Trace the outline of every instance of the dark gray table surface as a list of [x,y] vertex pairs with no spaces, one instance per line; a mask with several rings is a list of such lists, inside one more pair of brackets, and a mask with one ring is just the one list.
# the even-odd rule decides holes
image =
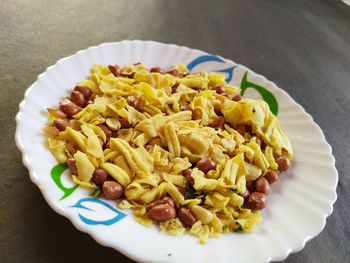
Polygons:
[[16,148],[14,142],[15,122],[14,118],[25,91],[41,72],[61,58],[72,54],[79,50],[105,42],[133,39],[154,40],[197,48],[232,59],[264,75],[286,91],[310,113],[323,130],[328,141],[332,146],[339,174],[338,199],[323,231],[308,243],[303,250],[288,257],[285,262],[350,262],[350,142],[349,138],[350,118],[350,7],[337,0],[304,0],[284,1],[280,0],[200,1],[82,1],[1,0],[0,5],[0,143],[0,262],[133,262],[116,251],[99,245],[88,235],[77,230],[68,220],[54,212],[44,200],[38,188],[31,183],[26,168],[22,165],[20,152]]

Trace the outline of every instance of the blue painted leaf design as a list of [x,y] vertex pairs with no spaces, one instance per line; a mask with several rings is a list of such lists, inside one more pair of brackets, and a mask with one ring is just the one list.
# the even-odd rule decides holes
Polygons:
[[[120,211],[114,207],[107,203],[99,199],[93,198],[87,197],[89,198],[82,198],[74,205],[70,207],[75,208],[81,209],[86,211],[90,211],[90,213],[86,213],[90,216],[85,216],[80,213],[79,214],[79,218],[85,223],[89,225],[107,225],[105,226],[111,225],[119,221],[125,217],[126,217],[126,214]],[[112,214],[112,216],[114,217],[103,220],[98,219],[90,218],[94,213],[97,215],[102,216],[100,215],[104,213],[99,213],[98,209],[99,210],[106,210],[107,207],[107,210],[111,211],[113,213],[108,213],[108,215]],[[92,209],[86,206],[90,204],[90,205],[93,204],[95,208],[96,209]]]
[[[223,64],[225,67],[226,62],[221,58],[219,56],[211,55],[203,55],[196,58],[189,63],[187,65],[188,70],[191,71],[196,67],[199,65],[206,63],[210,63],[215,62],[219,64]],[[225,80],[228,84],[232,79],[233,77],[233,73],[236,66],[232,66],[227,68],[215,70],[217,72],[219,72],[227,74],[227,76]]]
[[[270,108],[272,113],[277,116],[278,112],[278,104],[277,100],[271,92],[265,88],[249,81],[248,82],[247,75],[246,71],[242,79],[240,89],[241,87],[241,95],[243,96],[246,90],[249,88],[255,89],[262,97],[268,104]],[[213,55],[203,55],[196,58],[189,63],[188,62],[187,68],[191,71],[196,67],[202,64],[208,63],[226,64],[224,60],[221,57]],[[237,65],[222,69],[216,69],[213,71],[220,72],[228,74],[225,80],[228,84],[233,78],[234,69],[235,69]]]
[[226,80],[225,78],[226,83],[228,83],[232,80],[233,76],[233,74],[234,68],[237,66],[232,66],[234,67],[230,67],[226,69],[216,71],[218,72],[222,72],[227,74]]
[[188,70],[190,71],[195,67],[200,64],[202,64],[208,62],[220,62],[225,63],[220,57],[212,55],[204,55],[200,56],[195,59],[187,65]]

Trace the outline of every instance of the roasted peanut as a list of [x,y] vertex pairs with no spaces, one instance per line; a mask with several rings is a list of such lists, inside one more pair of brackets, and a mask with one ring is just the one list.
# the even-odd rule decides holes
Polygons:
[[183,207],[181,207],[178,211],[177,215],[178,217],[184,225],[184,226],[189,227],[190,227],[196,222],[196,218],[195,217],[190,210]]
[[171,93],[173,93],[171,94],[176,93],[178,85],[175,85],[171,87]]
[[173,199],[169,196],[163,196],[165,197],[155,200],[148,205],[149,207],[149,209],[155,206],[163,204],[169,204],[174,207],[175,207],[175,203]]
[[118,65],[114,64],[116,65],[109,65],[108,68],[114,76],[118,77],[118,75],[119,77],[121,73],[121,69]]
[[227,93],[226,92],[226,88],[225,87],[221,85],[216,85],[218,86],[215,86],[216,93],[221,94]]
[[218,104],[217,103],[214,107],[214,112],[215,110],[216,115],[221,116],[223,115],[221,108],[222,107]]
[[59,108],[63,113],[69,117],[71,117],[78,113],[80,111],[79,107],[75,104],[73,103],[69,103],[70,102],[66,103],[61,103]]
[[176,69],[172,69],[168,71],[167,72],[167,73],[172,75],[176,77],[180,76],[180,72]]
[[174,207],[175,207],[175,203],[173,199],[172,198],[168,196],[165,196],[162,198],[163,202],[167,203]]
[[122,76],[127,77],[133,79],[135,75],[135,72],[132,72],[132,73],[128,75],[126,74],[122,74]]
[[283,156],[281,156],[277,158],[276,161],[278,165],[278,170],[280,171],[284,171],[288,170],[288,169],[290,165],[290,161],[287,157]]
[[277,181],[278,179],[278,172],[274,170],[270,169],[267,169],[267,171],[265,175],[264,176],[269,183],[270,184],[271,184]]
[[53,125],[55,127],[60,131],[64,131],[66,128],[68,124],[66,120],[54,120]]
[[193,186],[194,184],[194,180],[192,176],[191,175],[193,170],[191,169],[187,169],[183,171],[182,174],[186,179],[189,185]]
[[150,219],[157,221],[166,221],[176,216],[176,212],[174,207],[168,203],[164,203],[166,204],[161,204],[153,206],[148,212],[147,214]]
[[184,196],[185,196],[185,188],[180,186],[176,186],[180,193]]
[[130,122],[126,119],[119,119],[120,125],[121,123],[121,128],[124,129],[130,128],[134,126],[133,125],[129,123]]
[[73,158],[68,158],[67,161],[67,165],[69,169],[73,175],[78,175],[77,167],[76,164],[76,160]]
[[137,110],[141,109],[140,108],[140,104],[141,106],[140,100],[134,96],[130,96],[129,95],[128,100],[129,105],[133,107]]
[[102,124],[101,124],[99,125],[98,125],[103,131],[105,133],[107,140],[112,136],[112,132],[106,125]]
[[237,129],[236,129],[238,133],[240,133],[243,137],[246,131],[246,126],[242,124],[238,124],[240,125],[237,125]]
[[248,200],[248,205],[250,209],[255,210],[260,210],[264,208],[265,208],[266,204],[266,195],[262,193],[256,192],[254,192],[250,194]]
[[270,187],[268,181],[265,177],[258,177],[260,178],[256,179],[254,183],[255,183],[255,191],[258,192],[262,193],[266,195],[269,193],[270,189]]
[[223,129],[224,127],[225,122],[225,118],[221,116],[220,116],[214,120],[210,125],[209,123],[209,126],[215,129],[219,129],[219,128]]
[[247,188],[246,190],[242,196],[244,199],[244,200],[248,200],[250,193],[250,192]]
[[86,102],[84,95],[78,91],[72,91],[70,99],[72,102],[81,107],[85,106]]
[[96,185],[101,186],[102,186],[104,182],[108,179],[108,173],[104,170],[100,168],[99,168],[95,170],[92,176],[92,179],[91,179]]
[[155,73],[165,74],[165,71],[159,67],[154,67],[152,68],[151,68],[150,72]]
[[205,174],[211,170],[217,169],[216,168],[217,164],[210,158],[208,157],[202,159],[197,162],[196,167],[200,170],[205,173]]
[[246,183],[246,187],[250,192],[254,192],[254,182],[252,181],[247,181]]
[[110,141],[108,141],[102,146],[103,150],[110,148]]
[[119,182],[113,181],[105,181],[103,184],[102,188],[104,196],[107,199],[118,199],[123,195],[124,191],[123,186],[118,183]]
[[201,87],[193,87],[191,88],[199,92],[203,90],[202,89]]
[[89,99],[91,97],[92,93],[91,89],[89,87],[81,85],[77,85],[76,87],[75,85],[74,91],[78,91],[78,92],[82,93],[85,99]]
[[165,202],[161,199],[157,199],[148,204],[148,209],[150,209],[155,206],[162,204],[163,204],[167,203]]
[[254,137],[255,142],[260,145],[261,149],[265,149],[266,146],[264,142],[261,138],[256,136],[257,137]]
[[231,100],[236,101],[237,102],[241,100],[242,98],[240,94],[235,94],[237,95],[232,96]]

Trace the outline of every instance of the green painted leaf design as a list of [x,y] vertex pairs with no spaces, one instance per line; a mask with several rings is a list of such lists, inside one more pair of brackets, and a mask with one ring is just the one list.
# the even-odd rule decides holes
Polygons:
[[272,93],[265,88],[254,83],[248,81],[247,77],[248,73],[248,71],[246,71],[242,79],[241,84],[241,95],[243,96],[245,92],[248,88],[252,88],[256,90],[262,97],[264,101],[268,104],[271,111],[275,116],[277,116],[279,107],[278,108],[278,103],[276,99]]
[[51,170],[51,177],[56,185],[58,186],[58,188],[62,190],[64,194],[60,199],[61,200],[65,199],[66,198],[72,194],[78,187],[78,185],[68,188],[63,185],[61,179],[61,177],[64,172],[64,171],[68,169],[67,165],[65,163],[61,163],[54,166]]

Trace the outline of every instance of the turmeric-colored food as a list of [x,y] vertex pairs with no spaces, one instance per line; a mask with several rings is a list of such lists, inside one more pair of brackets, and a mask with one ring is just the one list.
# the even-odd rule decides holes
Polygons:
[[209,237],[216,237],[222,233],[248,231],[261,221],[260,210],[266,206],[266,196],[269,192],[270,184],[278,180],[278,172],[287,170],[293,156],[291,144],[281,128],[277,119],[263,100],[256,100],[240,97],[240,89],[226,83],[224,75],[217,73],[189,73],[185,66],[180,64],[167,72],[158,67],[150,69],[138,63],[124,67],[96,65],[92,67],[90,77],[80,82],[68,97],[62,100],[59,107],[48,109],[49,115],[48,123],[44,130],[47,136],[47,145],[59,163],[67,163],[71,172],[73,181],[81,186],[102,194],[104,198],[117,200],[118,207],[122,209],[133,209],[135,220],[147,226],[157,222],[161,230],[173,235],[186,232],[199,237],[201,244]]

